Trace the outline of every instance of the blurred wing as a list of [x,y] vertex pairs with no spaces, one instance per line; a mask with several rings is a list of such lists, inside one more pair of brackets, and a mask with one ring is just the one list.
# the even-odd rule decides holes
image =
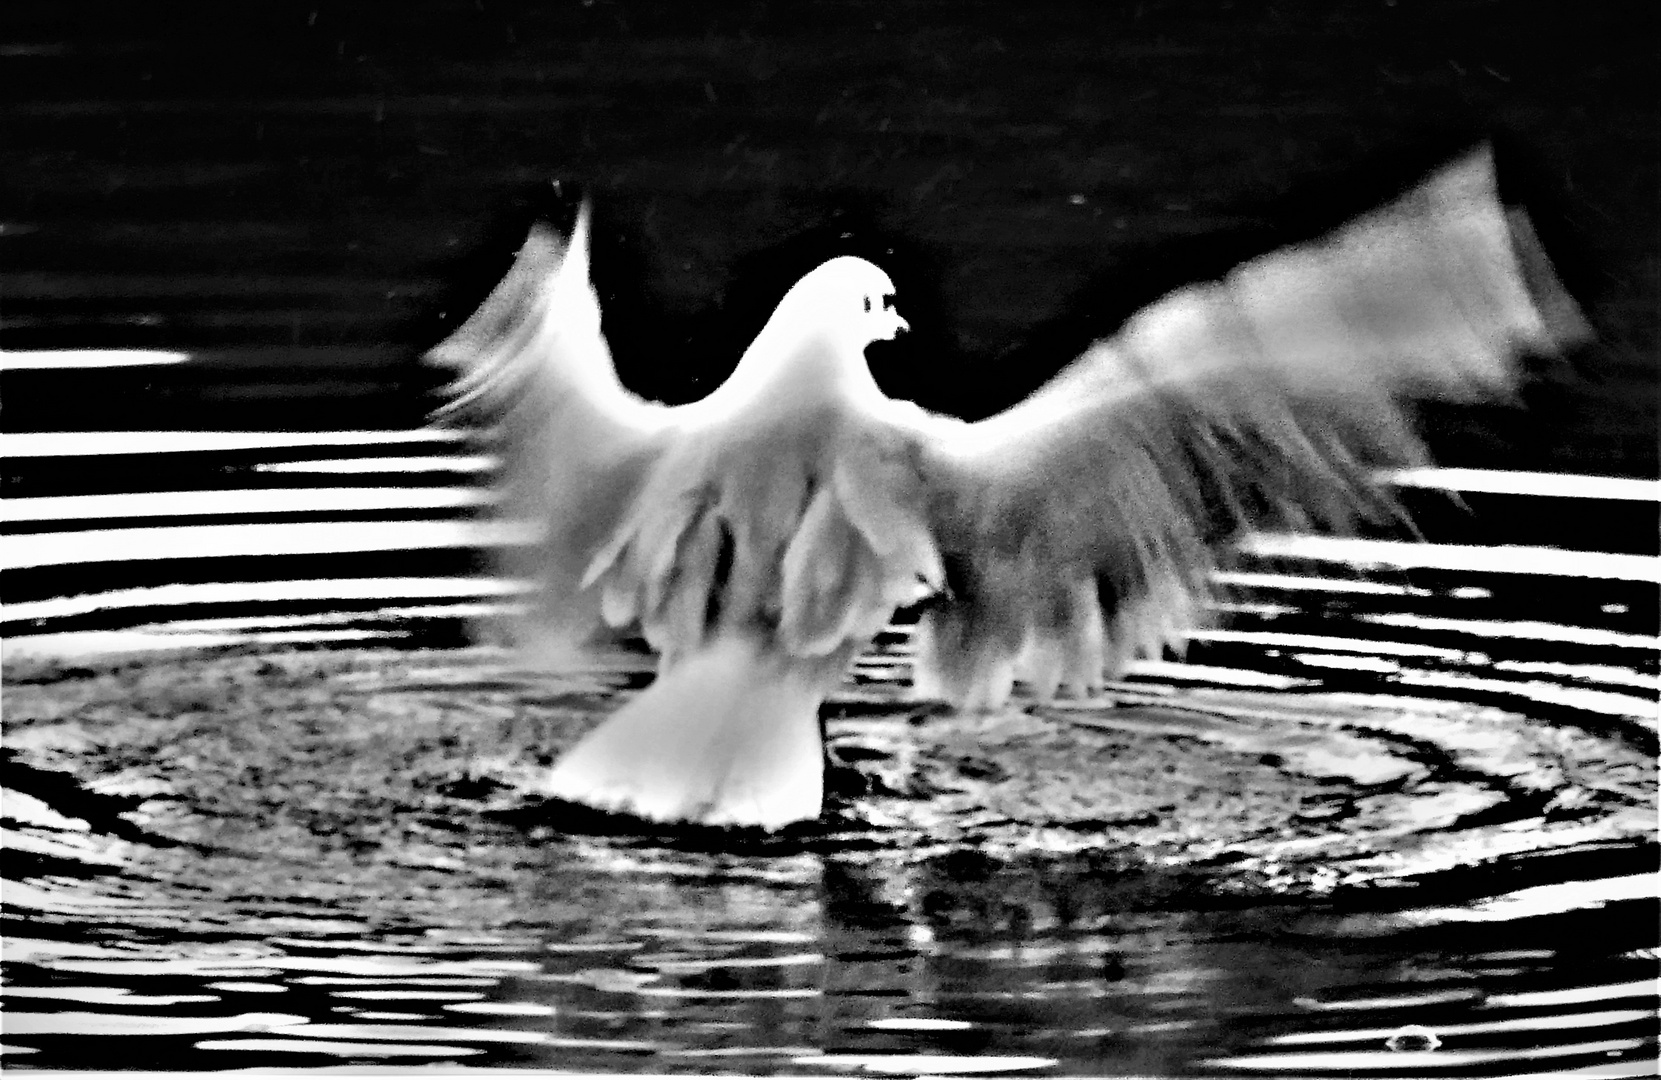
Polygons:
[[598,592],[584,586],[583,575],[628,511],[672,433],[675,411],[631,395],[619,382],[600,325],[600,312],[588,271],[588,208],[583,206],[568,243],[544,225],[535,226],[506,276],[471,318],[427,355],[428,362],[458,371],[438,418],[476,421],[501,457],[495,488],[497,518],[525,526],[526,543],[492,549],[495,571],[530,588],[529,609],[505,618],[494,629],[547,663],[583,646],[602,626]]
[[1407,394],[1459,399],[1506,393],[1520,351],[1560,349],[1588,333],[1523,217],[1498,203],[1489,154],[1483,149],[1437,173],[1406,196],[1321,240],[1248,261],[1219,282],[1184,288],[1147,307],[1025,402],[977,424],[944,424],[926,444],[929,517],[945,563],[947,591],[924,612],[918,639],[919,689],[970,704],[997,705],[1018,674],[1046,696],[1062,684],[1087,693],[1099,686],[1103,671],[1176,643],[1201,612],[1214,550],[1242,528],[1266,525],[1337,528],[1390,507],[1368,479],[1374,465],[1413,462],[1423,453],[1397,401]]

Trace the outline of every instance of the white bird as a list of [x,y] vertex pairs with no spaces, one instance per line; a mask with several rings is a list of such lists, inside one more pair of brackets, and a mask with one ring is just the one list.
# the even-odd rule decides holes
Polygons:
[[924,599],[916,635],[915,690],[971,708],[999,708],[1019,679],[1037,696],[1097,694],[1109,673],[1178,642],[1200,616],[1215,552],[1246,527],[1343,527],[1387,504],[1368,479],[1374,465],[1422,459],[1397,398],[1405,394],[1466,400],[1508,392],[1519,352],[1557,352],[1588,332],[1521,214],[1500,204],[1485,148],[1449,165],[1395,202],[1318,241],[1255,258],[1215,282],[1181,288],[1141,311],[1026,400],[981,422],[960,422],[884,396],[870,374],[864,348],[905,330],[888,275],[864,259],[835,257],[793,284],[727,381],[701,401],[672,408],[634,396],[616,378],[589,275],[586,204],[567,243],[545,226],[534,229],[508,275],[474,316],[429,356],[460,371],[445,413],[481,417],[501,449],[500,514],[537,525],[540,540],[499,550],[498,571],[535,584],[529,605],[505,629],[536,663],[560,668],[604,634],[637,627],[660,656],[656,680],[572,748],[546,778],[547,795],[654,820],[774,828],[820,815],[824,762],[818,707],[897,608]]

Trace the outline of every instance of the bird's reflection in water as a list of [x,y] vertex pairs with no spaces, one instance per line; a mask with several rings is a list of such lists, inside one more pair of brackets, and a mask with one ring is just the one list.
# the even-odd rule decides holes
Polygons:
[[[1135,866],[1113,851],[1007,854],[967,847],[925,849],[830,843],[744,854],[688,849],[657,837],[519,837],[520,857],[508,874],[512,908],[475,906],[466,884],[452,883],[454,927],[397,918],[412,902],[384,891],[356,908],[343,896],[324,910],[291,897],[209,899],[189,888],[154,897],[129,866],[83,881],[44,878],[6,898],[37,913],[30,935],[9,934],[6,1043],[34,1049],[42,1064],[79,1062],[108,1035],[141,1035],[151,1065],[465,1060],[470,1064],[621,1070],[649,1067],[822,1072],[856,1068],[905,1073],[1055,1069],[1168,1075],[1208,1062],[1248,1068],[1437,1070],[1460,1053],[1513,1064],[1598,1057],[1618,1067],[1652,1047],[1655,902],[1639,847],[1557,855],[1570,886],[1530,885],[1490,902],[1493,870],[1438,874],[1438,908],[1410,889],[1323,897],[1234,896],[1192,869]],[[1588,909],[1588,891],[1602,888],[1605,906]]]
[[1404,1016],[1437,1019],[1479,1008],[1496,980],[1534,984],[1555,966],[1551,950],[1468,952],[1444,932],[1431,951],[1404,951],[1397,937],[1356,938],[1346,917],[1323,902],[1242,903],[1193,891],[1188,878],[1128,872],[1100,852],[1010,862],[970,850],[912,859],[901,853],[808,853],[781,858],[721,856],[640,847],[620,841],[581,841],[550,847],[549,896],[610,892],[616,902],[548,928],[552,961],[543,978],[555,983],[561,1034],[588,1039],[628,1037],[655,1044],[667,1058],[719,1057],[734,1065],[784,1059],[801,1066],[942,1064],[960,1056],[1021,1069],[1055,1062],[1162,1074],[1188,1068],[1197,1056],[1249,1059],[1253,1049],[1336,1018],[1372,1027]]

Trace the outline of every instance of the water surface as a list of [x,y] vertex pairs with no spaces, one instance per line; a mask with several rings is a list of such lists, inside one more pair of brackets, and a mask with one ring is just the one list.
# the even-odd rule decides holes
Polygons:
[[1448,1075],[1594,1069],[1593,1075],[1645,1075],[1655,1062],[1655,783],[1643,726],[1594,712],[1550,723],[1449,692],[1388,694],[1222,666],[1116,684],[1110,703],[1021,704],[994,718],[964,718],[904,700],[905,634],[889,633],[826,710],[836,768],[825,822],[778,837],[629,826],[538,799],[535,776],[555,752],[648,678],[638,657],[557,682],[521,674],[490,650],[272,650],[256,646],[118,660],[14,661],[7,674],[6,1048],[18,1067],[238,1068],[252,1065],[443,1064],[600,1070],[885,1073]]

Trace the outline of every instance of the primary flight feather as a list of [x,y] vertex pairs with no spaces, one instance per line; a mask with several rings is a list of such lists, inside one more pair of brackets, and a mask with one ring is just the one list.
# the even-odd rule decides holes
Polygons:
[[1040,696],[1094,694],[1113,671],[1179,641],[1203,608],[1214,551],[1249,526],[1341,527],[1385,505],[1367,477],[1378,464],[1417,462],[1422,452],[1397,402],[1403,395],[1469,399],[1506,393],[1518,353],[1559,351],[1587,334],[1522,216],[1499,203],[1485,149],[1446,167],[1400,199],[1321,240],[1256,258],[1216,282],[1180,289],[1143,310],[1022,403],[976,424],[933,414],[881,394],[865,362],[865,347],[904,331],[888,275],[857,257],[833,258],[792,285],[726,382],[701,401],[673,408],[639,399],[617,381],[589,276],[586,206],[568,239],[538,226],[498,289],[430,358],[459,372],[444,413],[478,418],[500,447],[499,514],[537,527],[539,540],[498,550],[498,571],[534,586],[526,608],[505,620],[509,637],[545,667],[570,663],[597,634],[637,628],[659,655],[658,678],[555,763],[546,794],[660,821],[776,827],[819,815],[824,781],[818,707],[896,608],[921,600],[914,682],[919,692],[973,708],[1000,707],[1018,679]]

